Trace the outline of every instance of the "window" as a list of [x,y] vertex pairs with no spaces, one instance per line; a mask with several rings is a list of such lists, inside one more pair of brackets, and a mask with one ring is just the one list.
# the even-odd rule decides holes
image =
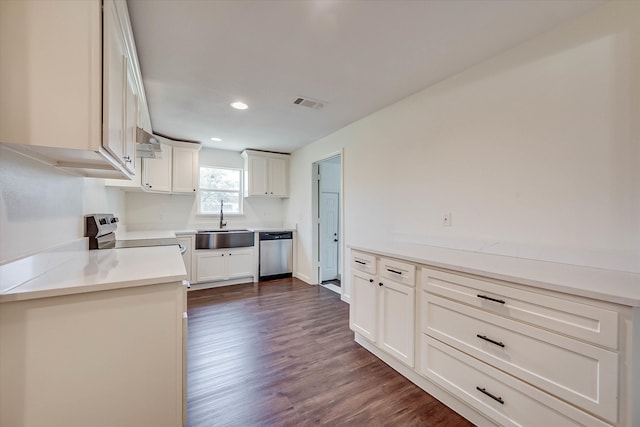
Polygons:
[[221,202],[223,203],[224,214],[242,214],[242,169],[200,166],[199,183],[199,214],[219,214]]

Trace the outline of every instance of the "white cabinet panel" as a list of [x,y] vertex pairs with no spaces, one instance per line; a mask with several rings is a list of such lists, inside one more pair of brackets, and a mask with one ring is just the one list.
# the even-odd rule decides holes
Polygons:
[[198,171],[199,153],[198,149],[173,146],[172,185],[172,193],[196,193],[198,185]]
[[491,280],[422,268],[422,284],[429,292],[497,314],[536,325],[554,331],[615,349],[618,347],[618,312],[561,298],[528,291],[503,285]]
[[415,288],[411,287],[388,280],[379,283],[380,297],[379,320],[380,324],[379,335],[379,346],[412,368],[414,363],[415,299]]
[[125,152],[125,94],[127,90],[127,61],[123,37],[118,28],[119,24],[115,8],[112,2],[105,4],[103,12],[104,31],[103,44],[103,89],[105,93],[103,100],[103,145],[114,157],[117,161],[124,162]]
[[192,266],[194,246],[194,239],[193,235],[188,237],[178,237],[177,239],[179,243],[186,247],[186,252],[182,255],[185,266],[187,273],[187,279],[191,282],[193,281]]
[[377,264],[395,269],[401,269],[406,274],[391,273],[394,277],[398,276],[400,280],[414,284],[415,266],[390,259],[379,260],[375,257],[358,251],[352,251],[351,276],[352,299],[350,307],[350,326],[353,331],[373,342],[380,348],[412,368],[414,364],[415,304],[415,288],[386,278],[379,278],[375,273]]
[[277,157],[272,157],[268,159],[268,172],[269,194],[270,196],[281,197],[288,197],[288,192],[287,174],[288,166],[288,161],[285,159]]
[[134,166],[127,136],[127,123],[131,118],[126,110],[135,102],[127,96],[127,67],[134,77],[129,81],[134,83],[138,107],[144,118],[148,115],[126,4],[120,0],[87,0],[79,1],[0,1],[0,62],[2,69],[0,76],[0,140],[7,148],[76,175],[101,178],[130,179]]
[[58,426],[143,426],[174,427],[182,424],[183,371],[183,327],[182,322],[184,287],[180,282],[173,282],[70,295],[3,303],[0,310],[0,376],[0,425],[41,427]]
[[124,154],[125,168],[133,175],[141,172],[136,170],[136,166],[139,162],[135,162],[136,156],[136,136],[138,124],[138,97],[134,79],[130,67],[127,67],[127,81],[125,97],[125,110],[124,141],[125,152]]
[[241,154],[245,161],[245,185],[244,196],[280,197],[281,198],[288,197],[289,155],[257,151],[253,150],[245,150]]
[[167,144],[161,143],[161,157],[154,159],[144,158],[142,163],[143,167],[143,185],[148,191],[168,193],[171,192],[172,150],[172,146]]
[[226,249],[210,250],[196,250],[196,283],[211,282],[245,278],[251,278],[254,274],[254,266],[253,262],[254,256],[254,247],[249,248]]
[[613,422],[617,420],[618,355],[614,352],[482,311],[428,293],[423,291],[423,332],[502,370],[512,374],[561,398],[601,416]]
[[253,276],[253,249],[237,249],[227,251],[227,279],[232,279]]
[[353,331],[363,336],[373,342],[376,342],[377,336],[378,286],[375,280],[375,276],[352,269],[351,283],[352,291],[352,302],[350,305],[350,326]]
[[577,427],[581,426],[610,427],[610,425],[578,409],[535,388],[454,349],[426,335],[421,336],[421,358],[420,369],[422,374],[479,410],[487,414],[504,426],[550,426]]

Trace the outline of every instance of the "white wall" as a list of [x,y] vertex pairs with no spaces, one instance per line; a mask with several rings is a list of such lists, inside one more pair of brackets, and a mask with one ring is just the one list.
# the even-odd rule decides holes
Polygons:
[[[298,276],[303,278],[311,276],[311,163],[344,147],[344,198],[346,243],[383,249],[387,243],[404,241],[635,272],[640,272],[640,52],[640,2],[609,2],[573,21],[371,115],[293,153],[291,165],[291,199],[286,204],[286,221],[298,224]],[[452,212],[452,227],[442,227],[442,213]]]
[[[170,195],[136,192],[127,192],[126,197],[126,204],[127,230],[156,229],[181,230],[211,228],[218,228],[219,215],[209,215],[205,216],[197,214],[197,200],[195,195]],[[228,228],[265,227],[283,227],[283,204],[281,199],[253,198],[244,198],[244,214],[239,216],[225,214]],[[237,168],[244,168],[244,163],[239,152],[204,148],[200,150],[199,161],[201,165]]]
[[120,216],[124,215],[124,195],[117,190],[105,188],[101,179],[82,178],[69,175],[49,166],[34,161],[1,147],[0,152],[0,264],[55,246],[73,241],[84,236],[84,215],[89,213],[104,212],[113,212]]

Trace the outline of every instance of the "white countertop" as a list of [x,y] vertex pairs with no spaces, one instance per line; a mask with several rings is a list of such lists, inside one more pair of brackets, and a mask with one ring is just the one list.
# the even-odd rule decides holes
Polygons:
[[636,307],[640,307],[640,274],[528,259],[413,244],[387,244],[383,250],[349,245],[351,249],[397,258],[424,265],[443,268],[527,285],[550,290]]
[[[99,291],[129,287],[151,285],[185,280],[187,276],[182,257],[177,246],[167,246],[95,250],[73,250],[73,252],[66,252],[64,260],[32,277],[25,277],[16,285],[0,293],[0,303],[5,302]],[[7,273],[2,279],[10,279],[11,274]]]

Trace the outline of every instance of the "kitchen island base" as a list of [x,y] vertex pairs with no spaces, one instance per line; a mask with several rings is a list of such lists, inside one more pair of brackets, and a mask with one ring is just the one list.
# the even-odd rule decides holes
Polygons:
[[183,426],[184,399],[183,372],[185,363],[183,349],[185,289],[181,281],[168,283],[0,303],[0,396],[0,426],[133,426]]

